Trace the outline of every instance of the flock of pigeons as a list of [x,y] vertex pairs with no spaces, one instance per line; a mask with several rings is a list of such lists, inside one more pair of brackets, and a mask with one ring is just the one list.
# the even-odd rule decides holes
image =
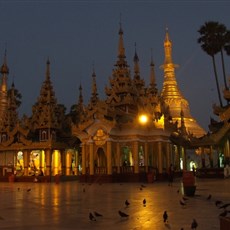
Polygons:
[[[225,203],[225,204],[221,201],[220,200],[216,200],[215,202],[215,206],[224,211],[220,213],[219,216],[226,217],[229,212],[230,214],[230,210],[227,210],[228,207],[230,207],[230,203]],[[97,221],[97,218],[99,218],[103,217],[103,215],[95,211],[94,213],[90,212],[89,215],[90,222],[91,221]],[[168,223],[168,214],[166,210],[163,213],[163,222],[166,226],[166,227],[170,228],[170,226]],[[179,202],[182,208],[185,207],[186,207],[186,202],[190,199],[182,195],[182,199]],[[123,219],[128,219],[130,215],[120,210],[118,210],[118,215]],[[198,227],[198,223],[196,219],[194,218],[193,217],[191,224],[191,228],[192,230],[196,230]],[[126,199],[124,203],[126,208],[127,208],[130,206],[130,202],[127,200]],[[210,193],[206,199],[208,201],[210,201],[212,199],[212,195]],[[146,199],[143,199],[143,207],[146,207],[146,203],[147,203]],[[145,185],[141,185],[140,190],[141,190],[146,187]],[[180,230],[184,230],[183,226]],[[179,193],[179,190],[176,192]]]

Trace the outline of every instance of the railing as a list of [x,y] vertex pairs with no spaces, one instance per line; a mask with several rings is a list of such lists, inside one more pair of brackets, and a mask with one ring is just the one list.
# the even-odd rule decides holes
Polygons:
[[95,167],[94,172],[96,174],[107,174],[107,168],[105,167]]

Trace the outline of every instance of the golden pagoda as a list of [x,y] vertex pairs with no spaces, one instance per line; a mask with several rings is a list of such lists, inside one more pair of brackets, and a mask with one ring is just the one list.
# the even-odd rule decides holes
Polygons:
[[163,88],[161,92],[161,94],[162,100],[169,112],[172,118],[173,122],[178,122],[180,125],[181,117],[181,111],[183,111],[184,117],[184,121],[186,129],[188,134],[191,134],[197,137],[201,137],[202,136],[206,133],[204,130],[191,115],[188,101],[186,100],[180,91],[178,87],[175,74],[175,70],[178,66],[179,65],[173,63],[172,56],[172,42],[170,41],[168,29],[167,28],[165,37],[164,46],[165,58],[164,63],[161,67],[164,71],[164,77]]

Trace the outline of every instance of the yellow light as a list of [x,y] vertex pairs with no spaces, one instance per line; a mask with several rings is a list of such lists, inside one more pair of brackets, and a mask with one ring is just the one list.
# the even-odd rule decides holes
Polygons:
[[139,122],[142,124],[146,124],[148,121],[148,116],[144,114],[143,114],[139,116]]

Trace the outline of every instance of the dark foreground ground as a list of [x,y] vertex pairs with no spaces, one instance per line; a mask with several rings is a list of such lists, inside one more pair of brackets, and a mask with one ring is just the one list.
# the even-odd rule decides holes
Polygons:
[[[198,230],[220,230],[220,225],[219,216],[224,210],[215,205],[215,201],[220,200],[223,204],[230,203],[230,179],[197,179],[197,189],[194,197],[188,197],[183,207],[180,203],[183,196],[183,189],[180,178],[174,182],[172,187],[166,182],[157,182],[149,184],[129,183],[83,184],[76,181],[68,182],[62,182],[58,184],[52,183],[14,183],[4,182],[0,183],[0,229],[22,229],[41,230],[51,229],[92,229],[127,230],[131,229],[140,230],[144,229],[161,230],[167,229],[178,230],[182,228],[185,230],[191,229],[191,224],[194,217],[198,223]],[[96,217],[96,221],[89,221],[89,213],[96,211],[104,216],[102,217]],[[166,210],[168,214],[168,224],[163,224],[163,212]],[[129,215],[129,218],[121,218],[118,213],[119,210]],[[126,198],[130,204],[127,208],[125,203]],[[143,205],[143,199],[146,199],[146,206]],[[211,193],[211,197],[208,201],[207,198]],[[230,212],[226,215],[230,216]]]

